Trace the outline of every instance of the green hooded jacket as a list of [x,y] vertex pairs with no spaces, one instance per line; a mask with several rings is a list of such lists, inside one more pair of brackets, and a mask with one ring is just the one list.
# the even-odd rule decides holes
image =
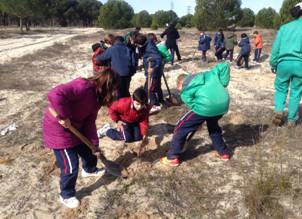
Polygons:
[[157,47],[160,52],[165,63],[170,62],[172,59],[172,57],[168,49],[164,43],[161,43],[157,44]]
[[273,69],[276,70],[279,63],[285,60],[286,61],[302,61],[302,18],[301,18],[294,20],[284,25],[282,25],[277,35],[272,48],[272,52],[270,60],[270,64]]
[[199,115],[209,117],[217,116],[222,115],[228,112],[230,99],[229,95],[226,89],[229,83],[230,79],[230,67],[228,63],[219,63],[214,68],[209,71],[199,73],[194,76],[190,75],[185,78],[183,85],[183,89],[181,93],[181,98],[186,105],[194,112]]

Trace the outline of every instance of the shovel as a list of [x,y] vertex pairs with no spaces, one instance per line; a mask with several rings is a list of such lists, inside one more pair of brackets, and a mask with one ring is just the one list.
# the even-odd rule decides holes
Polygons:
[[165,76],[164,72],[162,72],[163,78],[168,92],[169,98],[167,99],[168,101],[169,102],[173,105],[178,106],[180,105],[179,101],[173,96],[172,96],[168,85],[167,80]]
[[[112,161],[108,160],[107,159],[101,152],[98,157],[105,166],[106,171],[110,174],[114,176],[126,178],[128,174],[127,175],[127,170],[123,169],[120,165]],[[93,151],[96,151],[96,147],[83,135],[75,128],[71,125],[69,128],[69,130],[85,144]],[[57,113],[53,108],[48,108],[49,112],[55,117],[57,117],[58,114]]]
[[152,63],[152,59],[150,58],[147,59],[148,67],[147,71],[148,75],[147,81],[148,85],[147,87],[148,91],[148,101],[150,104],[150,91],[151,83],[150,85],[151,81],[152,69],[151,65]]

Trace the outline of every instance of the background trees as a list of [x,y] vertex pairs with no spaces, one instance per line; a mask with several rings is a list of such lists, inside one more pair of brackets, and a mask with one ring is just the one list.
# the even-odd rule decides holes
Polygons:
[[241,27],[253,27],[255,23],[255,14],[252,10],[248,8],[244,8],[243,10],[242,8],[242,16],[240,20],[239,20],[237,24]]
[[255,22],[257,27],[266,28],[274,28],[274,20],[276,19],[277,13],[273,8],[269,7],[270,8],[265,8],[260,10],[256,16],[256,18]]
[[102,6],[100,10],[100,14],[98,18],[98,21],[101,27],[103,27],[107,29],[112,28],[112,29],[123,28],[131,27],[131,21],[134,15],[134,11],[133,9],[127,2],[119,0],[109,0],[107,3]]
[[242,16],[242,12],[240,8],[241,4],[241,0],[196,0],[196,5],[194,19],[194,23],[196,27],[200,30],[214,29],[221,28],[226,28],[226,27],[236,23],[240,20]]

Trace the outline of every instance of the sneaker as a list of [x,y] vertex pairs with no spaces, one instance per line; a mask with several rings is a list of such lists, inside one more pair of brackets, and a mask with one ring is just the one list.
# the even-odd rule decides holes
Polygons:
[[221,154],[223,155],[219,155],[220,159],[220,160],[225,161],[229,161],[230,159],[230,155],[228,154]]
[[100,138],[105,137],[108,130],[112,128],[110,124],[108,123],[107,122],[104,126],[97,131],[98,138]]
[[283,119],[283,112],[275,112],[272,119],[272,123],[277,126],[281,126],[284,122]]
[[163,164],[174,167],[178,167],[180,164],[179,159],[175,158],[170,160],[170,158],[169,160],[166,156],[161,158],[160,157],[160,162]]
[[153,114],[161,111],[161,106],[153,105],[150,111],[150,114]]
[[78,207],[80,203],[78,199],[76,197],[72,197],[64,199],[64,198],[60,196],[60,202],[68,208],[76,208]]
[[237,69],[241,69],[241,66],[235,65],[236,70]]
[[92,177],[96,177],[101,176],[105,174],[105,169],[103,168],[97,168],[97,170],[95,172],[91,173],[86,172],[84,169],[82,169],[81,174],[81,175],[83,178]]
[[292,128],[296,127],[297,123],[296,121],[288,121],[287,126],[289,127],[287,128]]

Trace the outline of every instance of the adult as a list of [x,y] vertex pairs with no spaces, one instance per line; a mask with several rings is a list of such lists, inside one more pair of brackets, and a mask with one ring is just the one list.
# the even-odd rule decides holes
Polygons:
[[174,62],[174,52],[176,52],[177,58],[180,62],[181,58],[181,57],[177,43],[177,39],[181,38],[180,37],[179,33],[176,28],[176,23],[174,20],[165,30],[161,35],[160,35],[162,39],[166,34],[167,39],[166,40],[166,45],[169,50],[170,48],[171,56],[172,54],[172,59],[171,63],[173,66]]
[[270,63],[273,72],[276,72],[276,76],[274,85],[275,87],[275,95],[274,100],[275,104],[273,122],[276,125],[282,125],[283,121],[283,113],[285,106],[289,88],[290,86],[290,91],[288,107],[288,126],[294,126],[299,118],[298,112],[302,93],[302,1],[290,11],[295,20],[281,26],[279,30],[273,45]]
[[216,33],[215,34],[214,39],[215,55],[216,56],[218,61],[222,61],[223,55],[224,50],[225,52],[225,44],[224,40],[225,40],[223,31],[222,29],[218,29],[220,30]]
[[[98,112],[101,106],[109,105],[115,97],[117,82],[117,77],[111,69],[107,69],[88,79],[78,78],[68,83],[59,85],[48,92],[48,106],[45,111],[43,121],[43,130],[44,144],[54,152],[56,160],[61,172],[60,177],[60,202],[69,208],[75,208],[79,206],[79,201],[75,196],[76,191],[75,188],[78,175],[79,165],[79,155],[82,159],[82,177],[97,176],[104,174],[104,169],[99,169],[96,167],[97,163],[97,153],[100,153],[98,136],[95,122],[97,117]],[[69,131],[71,124],[95,145],[95,152],[90,149],[77,138],[74,134]],[[50,112],[50,108],[54,110],[58,115],[56,117]]]

